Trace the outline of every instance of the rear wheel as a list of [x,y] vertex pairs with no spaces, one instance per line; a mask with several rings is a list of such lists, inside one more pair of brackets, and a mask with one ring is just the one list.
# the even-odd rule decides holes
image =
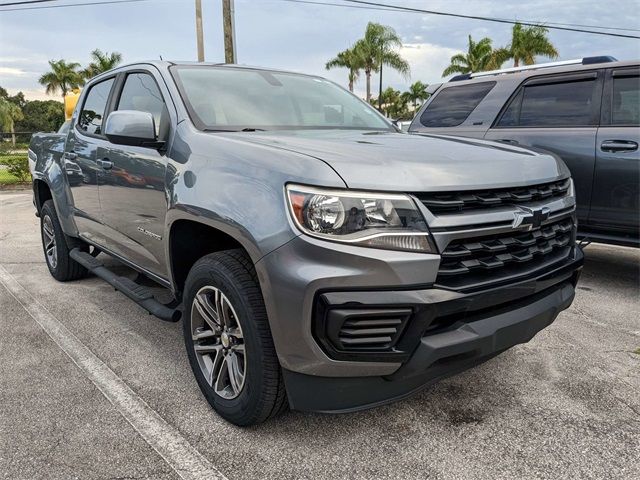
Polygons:
[[86,275],[87,270],[82,266],[70,257],[69,253],[72,248],[79,247],[86,249],[86,245],[79,240],[68,238],[63,232],[52,200],[47,200],[42,206],[40,213],[41,225],[41,234],[44,253],[47,265],[52,276],[59,281],[67,281],[81,278]]
[[223,418],[237,425],[244,426],[260,423],[276,415],[285,409],[287,405],[282,375],[270,332],[265,306],[252,262],[242,250],[228,250],[205,256],[194,265],[188,276],[185,287],[184,305],[186,310],[183,322],[185,341],[190,363],[200,388],[210,404]]

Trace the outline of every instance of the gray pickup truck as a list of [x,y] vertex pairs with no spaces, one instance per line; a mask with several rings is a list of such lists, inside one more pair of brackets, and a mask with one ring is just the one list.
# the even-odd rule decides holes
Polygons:
[[[556,156],[482,140],[401,133],[369,105],[329,81],[315,76],[228,65],[151,62],[121,67],[92,79],[85,87],[66,135],[35,135],[30,146],[35,207],[40,218],[44,252],[51,275],[61,281],[77,280],[91,271],[163,321],[183,321],[187,355],[203,395],[222,417],[240,426],[262,422],[288,407],[304,411],[342,412],[375,406],[406,396],[440,379],[471,367],[535,336],[572,303],[583,257],[576,245],[575,191],[568,169]],[[110,271],[99,258],[110,255],[171,292],[173,301],[161,303],[150,288]]]

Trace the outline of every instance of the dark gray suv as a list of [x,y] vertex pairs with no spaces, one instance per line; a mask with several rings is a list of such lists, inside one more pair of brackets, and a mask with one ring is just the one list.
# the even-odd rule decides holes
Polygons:
[[[554,153],[560,156],[568,166],[575,182],[580,236],[596,241],[639,246],[640,198],[639,188],[640,170],[640,70],[638,61],[616,61],[611,57],[590,57],[581,59],[455,76],[448,83],[431,86],[432,95],[413,120],[408,132],[467,136],[500,141]],[[523,179],[529,172],[522,171]]]

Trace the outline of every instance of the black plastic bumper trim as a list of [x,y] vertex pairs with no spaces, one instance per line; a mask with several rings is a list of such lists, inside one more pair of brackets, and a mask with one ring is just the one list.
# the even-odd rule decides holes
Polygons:
[[307,375],[285,370],[284,375],[291,408],[296,410],[326,412],[349,412],[373,407],[403,398],[441,379],[463,371],[485,361],[515,345],[527,342],[555,320],[559,312],[569,307],[575,295],[573,278],[556,285],[535,298],[532,302],[517,308],[499,311],[494,315],[455,325],[449,330],[419,338],[419,344],[411,358],[392,375],[384,377],[322,377]]

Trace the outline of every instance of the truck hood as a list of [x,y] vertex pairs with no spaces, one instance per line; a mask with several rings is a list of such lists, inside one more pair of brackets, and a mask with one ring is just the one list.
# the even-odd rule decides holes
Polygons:
[[548,182],[569,176],[569,171],[562,161],[553,155],[495,142],[450,136],[345,130],[298,130],[292,131],[248,132],[222,134],[244,142],[269,146],[310,156],[325,162],[337,172],[349,188],[375,190],[418,192],[424,191],[467,190],[531,185]]

